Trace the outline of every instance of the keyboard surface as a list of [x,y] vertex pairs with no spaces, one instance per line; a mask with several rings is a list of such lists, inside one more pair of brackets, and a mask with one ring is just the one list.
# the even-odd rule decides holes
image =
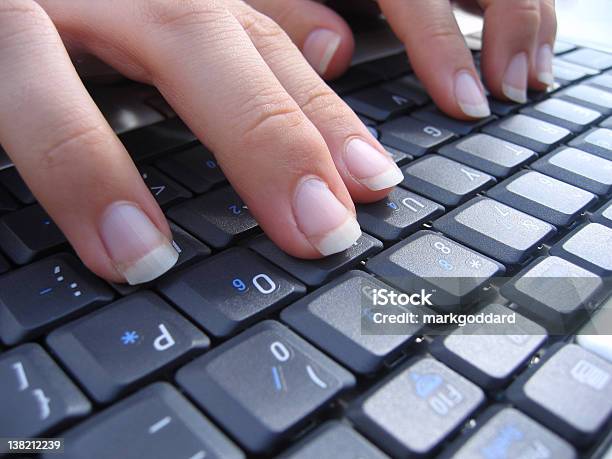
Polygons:
[[[348,251],[319,260],[300,260],[286,255],[268,239],[227,181],[212,152],[200,143],[154,90],[141,86],[129,103],[148,114],[142,125],[122,126],[112,115],[107,117],[133,157],[147,186],[168,217],[180,255],[177,265],[160,279],[137,287],[109,284],[88,272],[13,167],[0,171],[0,437],[64,437],[64,455],[46,454],[47,458],[242,458],[246,457],[323,458],[558,458],[611,459],[612,445],[612,55],[560,42],[555,47],[555,87],[545,94],[533,94],[525,106],[491,99],[492,116],[469,123],[448,118],[433,105],[402,53],[356,66],[329,85],[348,103],[385,147],[405,173],[405,179],[384,201],[356,206],[363,235]],[[452,326],[440,329],[414,325],[386,334],[369,333],[364,327],[363,298],[374,289],[435,292],[432,307],[404,307],[410,313],[486,313],[519,317],[501,333],[485,325]],[[120,93],[129,96],[132,83],[125,83]]]

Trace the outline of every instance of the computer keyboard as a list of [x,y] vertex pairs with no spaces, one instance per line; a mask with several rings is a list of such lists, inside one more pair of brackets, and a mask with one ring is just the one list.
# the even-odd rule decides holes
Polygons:
[[[555,86],[545,93],[530,93],[527,105],[489,99],[493,115],[483,120],[459,121],[447,117],[433,105],[402,53],[353,67],[330,86],[353,108],[402,169],[406,179],[382,201],[356,206],[363,235],[349,250],[320,260],[299,260],[284,253],[264,235],[246,207],[227,182],[212,153],[202,146],[159,95],[141,87],[137,93],[159,121],[119,134],[150,190],[168,217],[180,257],[175,267],[161,278],[143,286],[112,285],[91,274],[75,256],[61,232],[37,202],[13,167],[0,172],[0,438],[63,437],[64,454],[43,457],[188,459],[260,457],[307,458],[382,458],[386,457],[610,459],[612,452],[612,336],[575,335],[589,320],[596,330],[612,303],[612,55],[557,42],[554,63]],[[518,312],[516,324],[472,324],[436,329],[417,324],[390,327],[388,334],[370,333],[361,306],[362,294],[377,288],[433,292],[433,306],[401,306],[410,313],[479,312],[504,316]]]

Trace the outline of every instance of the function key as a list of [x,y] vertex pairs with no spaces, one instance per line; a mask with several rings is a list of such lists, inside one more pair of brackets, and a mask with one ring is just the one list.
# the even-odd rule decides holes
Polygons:
[[[63,434],[65,442],[62,458],[69,459],[81,459],[85,455],[91,459],[105,459],[109,458],[138,459],[144,458],[155,459],[171,458],[198,459],[211,458],[244,459],[244,454],[217,428],[207,419],[182,395],[168,383],[156,383],[119,402]],[[47,459],[56,459],[57,453],[43,456]]]
[[564,54],[561,59],[580,65],[581,65],[598,70],[605,70],[612,67],[612,54],[611,54],[591,49],[583,48]]
[[603,277],[607,277],[612,275],[612,228],[607,227],[598,223],[590,223],[574,231],[560,241],[551,248],[550,253],[566,259],[590,271]]
[[416,119],[404,116],[385,123],[380,126],[381,136],[381,142],[385,145],[393,147],[414,156],[421,156],[435,148],[440,146],[453,138],[455,135],[451,132],[445,129],[425,123]]
[[592,442],[612,415],[612,364],[574,344],[555,346],[549,349],[544,359],[533,373],[528,372],[517,379],[507,392],[509,399],[520,409],[576,445],[585,446]]
[[554,234],[556,230],[552,225],[517,210],[502,203],[486,198],[478,197],[445,215],[434,222],[434,228],[447,234],[451,237],[505,264],[517,264],[523,261],[545,240]]
[[546,121],[565,128],[575,133],[581,132],[602,117],[602,114],[594,110],[559,99],[551,98],[538,103],[532,106],[522,109],[521,113]]
[[0,404],[3,414],[0,418],[0,435],[5,438],[10,437],[27,438],[38,437],[50,431],[54,431],[79,418],[88,414],[91,410],[91,404],[50,357],[38,344],[28,343],[0,354]]
[[481,389],[447,367],[432,358],[422,358],[414,361],[391,378],[376,386],[356,402],[349,414],[359,430],[363,431],[369,438],[374,438],[381,447],[394,457],[418,457],[430,454],[451,434],[460,428],[472,413],[483,403],[485,398]]
[[3,275],[0,279],[0,338],[5,344],[13,345],[27,338],[36,337],[62,320],[66,320],[112,300],[113,293],[101,280],[96,277],[72,255],[61,254],[31,264]]
[[254,326],[180,369],[176,377],[179,384],[195,401],[248,450],[255,453],[268,452],[282,440],[296,433],[313,413],[321,409],[343,390],[353,386],[356,382],[352,375],[287,328],[277,322],[265,321]]
[[131,295],[85,317],[53,331],[47,338],[47,344],[93,398],[100,403],[107,403],[133,386],[140,380],[185,357],[207,348],[209,344],[208,338],[158,297],[149,292]]
[[160,292],[201,326],[217,337],[227,336],[248,325],[262,316],[293,301],[305,293],[305,287],[279,269],[273,266],[256,254],[245,248],[232,248],[166,278],[159,286]]

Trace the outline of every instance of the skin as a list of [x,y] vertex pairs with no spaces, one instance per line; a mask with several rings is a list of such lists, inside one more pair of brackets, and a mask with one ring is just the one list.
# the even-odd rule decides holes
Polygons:
[[[69,55],[87,54],[95,56],[128,78],[155,85],[189,127],[214,153],[225,174],[270,238],[286,252],[303,259],[322,256],[299,230],[292,212],[294,191],[304,177],[321,177],[338,200],[354,214],[354,202],[371,202],[383,198],[391,189],[373,191],[363,186],[348,170],[342,154],[349,139],[360,138],[380,152],[384,151],[351,110],[322,81],[340,75],[349,65],[355,43],[346,22],[326,5],[310,0],[137,0],[104,0],[0,0],[0,141],[30,188],[70,241],[82,261],[99,276],[118,283],[124,280],[110,258],[98,231],[101,217],[110,204],[120,201],[134,202],[166,237],[172,237],[167,222],[125,150],[86,91]],[[470,55],[462,39],[447,0],[379,0],[380,7],[406,48],[415,72],[424,83],[436,104],[452,117],[467,118],[456,103],[452,80],[458,71],[467,71],[481,84]],[[502,78],[509,61],[519,52],[527,53],[529,65],[528,86],[534,89],[546,88],[537,78],[536,57],[540,45],[554,42],[555,30],[554,4],[549,0],[480,0],[469,5],[483,10],[485,21],[482,71],[489,90],[503,100]],[[336,32],[341,40],[323,75],[318,75],[300,52],[311,32],[322,28]]]

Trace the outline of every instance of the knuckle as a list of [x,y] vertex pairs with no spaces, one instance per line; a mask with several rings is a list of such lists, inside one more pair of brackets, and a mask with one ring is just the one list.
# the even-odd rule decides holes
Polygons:
[[322,84],[317,84],[317,86],[305,92],[301,95],[296,96],[304,112],[310,114],[314,114],[322,112],[331,113],[343,112],[342,102],[334,92],[328,87]]
[[218,0],[142,0],[138,5],[137,11],[139,22],[148,26],[167,28],[179,28],[187,26],[200,25],[215,21],[219,16],[227,14],[226,8]]
[[451,24],[446,21],[431,18],[433,19],[422,24],[423,37],[425,38],[433,43],[445,43],[452,40],[456,40],[458,36],[457,30]]
[[[46,30],[50,29],[50,19],[40,5],[32,0],[16,1],[18,0],[2,0],[0,3],[0,31],[4,31],[9,36],[19,33],[30,33],[37,30]],[[0,39],[6,38],[6,35],[2,34]]]
[[69,128],[58,129],[56,132],[63,133],[53,141],[55,142],[42,150],[39,167],[47,171],[56,169],[63,166],[69,166],[76,161],[86,152],[89,156],[99,151],[104,151],[108,144],[107,132],[101,124],[83,122]]
[[540,6],[538,0],[515,0],[512,11],[515,16],[521,23],[523,27],[537,28],[540,21]]
[[235,16],[249,36],[260,38],[266,38],[274,40],[279,39],[285,39],[286,35],[282,28],[272,19],[249,8],[249,9],[236,14]]

